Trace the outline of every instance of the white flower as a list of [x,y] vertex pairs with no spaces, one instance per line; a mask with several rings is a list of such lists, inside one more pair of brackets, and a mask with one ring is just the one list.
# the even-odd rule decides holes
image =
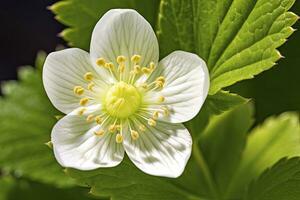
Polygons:
[[67,115],[54,126],[51,136],[56,159],[62,166],[85,170],[90,170],[103,167],[112,167],[117,165],[122,161],[125,151],[132,162],[140,169],[146,173],[153,175],[169,177],[178,177],[183,171],[191,153],[192,140],[188,131],[181,123],[192,119],[199,111],[207,95],[209,86],[209,75],[205,62],[195,54],[181,51],[175,51],[163,59],[158,64],[159,54],[158,41],[149,23],[139,14],[135,10],[121,9],[115,9],[107,12],[99,21],[93,31],[90,48],[90,54],[77,48],[73,48],[51,53],[47,58],[44,66],[43,77],[44,86],[48,96],[56,108]]

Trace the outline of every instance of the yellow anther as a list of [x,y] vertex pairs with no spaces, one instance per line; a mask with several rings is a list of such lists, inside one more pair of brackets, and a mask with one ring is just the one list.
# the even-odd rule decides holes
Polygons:
[[159,76],[161,77],[156,78],[156,81],[161,81],[159,82],[165,83],[165,78],[163,76]]
[[94,118],[94,115],[90,114],[92,115],[88,115],[86,119],[87,122],[92,122]]
[[149,120],[148,118],[148,124],[151,126],[156,126],[156,121],[154,119],[150,118]]
[[93,89],[95,85],[96,84],[92,82],[90,83],[89,83],[87,87],[89,89],[87,90],[93,91]]
[[149,86],[145,83],[142,83],[138,85],[144,89],[147,89],[148,87]]
[[123,141],[123,136],[121,134],[117,134],[116,137],[116,142],[118,143],[122,143]]
[[105,67],[108,69],[113,69],[114,68],[114,64],[111,62],[107,63],[106,62]]
[[108,129],[110,133],[111,132],[112,133],[116,131],[116,125],[110,125]]
[[139,130],[143,132],[146,131],[146,127],[144,125],[140,125],[139,128]]
[[155,68],[155,63],[154,62],[150,62],[149,67],[151,71],[152,69],[152,72]]
[[81,106],[84,106],[88,103],[89,99],[90,98],[84,97],[86,98],[82,98],[79,103]]
[[96,64],[99,66],[105,66],[106,62],[104,58],[100,58],[96,60]]
[[86,110],[86,108],[82,108],[78,111],[78,115],[83,115]]
[[118,143],[122,143],[123,141],[123,137],[119,132],[116,136],[116,142]]
[[164,106],[160,109],[162,109],[165,116],[168,116],[170,111],[169,110],[166,106]]
[[97,116],[95,117],[95,121],[97,124],[101,124],[103,121],[103,120],[101,116]]
[[131,136],[133,140],[135,140],[139,138],[139,133],[137,131],[131,130]]
[[145,67],[144,67],[140,70],[142,70],[142,73],[146,74],[150,74],[151,72],[151,70],[149,68]]
[[138,73],[136,74],[140,73],[141,69],[142,68],[138,65],[135,65],[134,68],[135,73]]
[[122,63],[126,61],[126,57],[121,55],[122,56],[118,56],[117,58],[117,62],[118,64]]
[[124,72],[125,68],[125,64],[121,63],[119,66],[119,70],[120,72]]
[[141,61],[141,56],[139,55],[134,55],[131,57],[131,61],[135,63],[139,63],[140,59]]
[[163,88],[164,86],[164,82],[160,81],[156,81],[155,85],[156,85],[157,88]]
[[159,96],[158,99],[158,103],[161,103],[165,101],[165,97],[161,96]]
[[92,73],[91,72],[87,72],[84,76],[84,79],[88,81],[94,80],[93,79],[94,77]]
[[80,86],[75,86],[73,90],[74,94],[78,95],[82,95],[84,92],[84,88]]
[[96,136],[100,136],[104,135],[105,131],[104,133],[104,130],[97,130],[99,131],[95,131],[94,133]]
[[159,112],[157,111],[155,111],[152,116],[155,121],[159,116]]

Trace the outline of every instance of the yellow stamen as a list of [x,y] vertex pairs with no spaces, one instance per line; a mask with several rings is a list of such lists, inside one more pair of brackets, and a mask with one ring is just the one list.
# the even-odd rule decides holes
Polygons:
[[96,84],[92,82],[90,83],[89,83],[87,87],[89,89],[87,90],[93,91],[93,89],[95,85]]
[[86,110],[86,108],[82,108],[78,111],[78,115],[83,115]]
[[97,130],[99,131],[95,131],[94,133],[96,136],[100,136],[104,135],[105,131],[104,133],[104,130]]
[[161,77],[156,78],[156,81],[161,81],[159,82],[165,83],[165,78],[163,76],[159,76]]
[[114,67],[114,64],[111,62],[107,63],[106,62],[105,66],[107,69],[111,69],[111,71]]
[[159,96],[158,101],[158,103],[161,103],[165,101],[165,97],[161,96]]
[[122,56],[118,56],[117,59],[117,63],[120,64],[126,61],[126,57],[121,55]]
[[110,125],[108,129],[110,133],[111,132],[112,133],[116,131],[116,125]]
[[155,111],[152,116],[155,121],[159,116],[159,112],[157,111]]
[[157,88],[161,88],[160,89],[164,87],[164,83],[161,81],[156,81],[156,83],[155,83]]
[[149,68],[151,68],[149,69],[153,71],[155,68],[155,63],[154,62],[150,62]]
[[73,90],[74,94],[78,95],[82,95],[84,92],[84,88],[80,86],[75,86]]
[[95,119],[95,120],[97,124],[101,124],[103,121],[102,117],[99,115],[100,116],[96,116]]
[[100,58],[96,60],[96,64],[99,66],[105,66],[106,62],[104,58]]
[[121,63],[119,66],[119,72],[122,72],[120,73],[124,72],[125,68],[125,64]]
[[92,115],[88,115],[86,119],[87,122],[89,122],[93,121],[94,117],[94,115],[90,114]]
[[131,136],[133,140],[135,140],[139,138],[139,133],[137,131],[131,130]]
[[84,106],[88,103],[89,99],[90,98],[84,97],[86,98],[82,98],[79,103],[81,106]]
[[140,73],[141,69],[142,68],[138,65],[135,65],[134,68],[134,70],[136,74]]
[[94,80],[93,79],[94,77],[92,73],[91,72],[87,72],[84,76],[84,79],[88,81]]
[[140,125],[139,128],[139,130],[143,131],[142,132],[146,131],[146,127],[144,125]]
[[149,68],[145,67],[144,67],[141,69],[142,73],[146,74],[150,74],[151,72],[151,70]]
[[165,116],[168,116],[170,111],[169,110],[166,106],[163,106],[162,109]]
[[117,134],[116,137],[116,142],[118,143],[122,143],[123,141],[123,136],[121,134]]
[[131,61],[134,63],[139,63],[141,59],[141,56],[139,55],[134,55],[131,57]]
[[151,126],[156,126],[156,121],[154,119],[150,118],[149,120],[148,118],[148,124]]
[[142,83],[138,85],[144,89],[147,89],[148,87],[149,86],[145,83]]

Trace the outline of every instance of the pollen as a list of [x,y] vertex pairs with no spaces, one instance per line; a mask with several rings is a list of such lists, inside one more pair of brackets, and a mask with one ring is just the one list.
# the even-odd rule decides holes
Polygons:
[[154,62],[150,62],[149,68],[151,68],[149,69],[153,71],[155,68],[155,63]]
[[95,85],[96,84],[92,82],[90,83],[89,83],[87,87],[89,89],[87,90],[93,91],[93,89]]
[[163,96],[159,96],[158,101],[158,103],[161,103],[165,101],[165,97]]
[[84,106],[88,103],[89,99],[90,98],[84,97],[86,98],[82,98],[79,103],[81,106]]
[[164,87],[164,82],[160,81],[156,81],[156,87],[161,89],[162,88]]
[[144,67],[141,69],[144,74],[150,74],[151,72],[151,70],[149,68],[145,67]]
[[131,136],[133,140],[137,140],[139,137],[139,133],[137,131],[131,130]]
[[139,55],[134,55],[131,57],[131,61],[134,63],[139,63],[141,59],[141,56]]
[[139,128],[139,130],[143,132],[146,131],[146,127],[144,125],[140,125]]
[[84,88],[81,86],[75,86],[73,90],[74,94],[78,95],[82,95],[84,92]]
[[99,66],[105,66],[106,62],[104,58],[100,58],[96,60],[96,64]]
[[156,77],[156,81],[161,81],[159,82],[165,83],[165,77],[161,76],[157,78]]
[[115,132],[117,127],[115,126],[117,125],[110,125],[108,129],[110,133],[111,131],[111,133]]
[[94,77],[92,73],[91,72],[87,72],[84,76],[84,79],[88,81],[94,80],[93,79]]
[[113,69],[114,68],[114,64],[111,62],[107,63],[106,62],[105,67],[108,69]]
[[86,110],[86,108],[82,108],[78,111],[78,115],[83,115]]
[[122,62],[119,66],[119,72],[122,72],[120,73],[124,72],[125,68],[125,66]]
[[105,130],[97,130],[99,131],[95,131],[94,134],[97,136],[103,136],[105,132],[103,131]]
[[123,136],[121,134],[117,134],[116,137],[116,142],[118,143],[122,143],[123,141]]
[[168,108],[165,106],[163,106],[162,109],[165,116],[168,116],[170,112]]
[[154,120],[158,119],[159,115],[159,111],[155,111],[152,116]]
[[103,120],[101,116],[97,116],[95,117],[95,121],[97,124],[101,124],[103,121]]
[[136,74],[140,73],[141,69],[142,68],[138,65],[135,65],[134,67],[134,71]]
[[149,120],[148,118],[148,124],[151,126],[156,126],[156,121],[154,119],[150,118]]
[[87,122],[92,122],[94,118],[94,115],[88,115],[86,119]]
[[120,64],[126,61],[126,57],[121,55],[122,56],[118,56],[117,59],[117,63]]

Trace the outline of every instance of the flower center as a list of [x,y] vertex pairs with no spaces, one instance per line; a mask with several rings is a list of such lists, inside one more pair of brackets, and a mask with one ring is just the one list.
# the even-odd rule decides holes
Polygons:
[[126,118],[135,113],[138,109],[141,103],[141,98],[140,94],[136,88],[132,85],[121,81],[112,86],[108,91],[105,98],[105,107],[107,111],[111,116],[119,118]]

